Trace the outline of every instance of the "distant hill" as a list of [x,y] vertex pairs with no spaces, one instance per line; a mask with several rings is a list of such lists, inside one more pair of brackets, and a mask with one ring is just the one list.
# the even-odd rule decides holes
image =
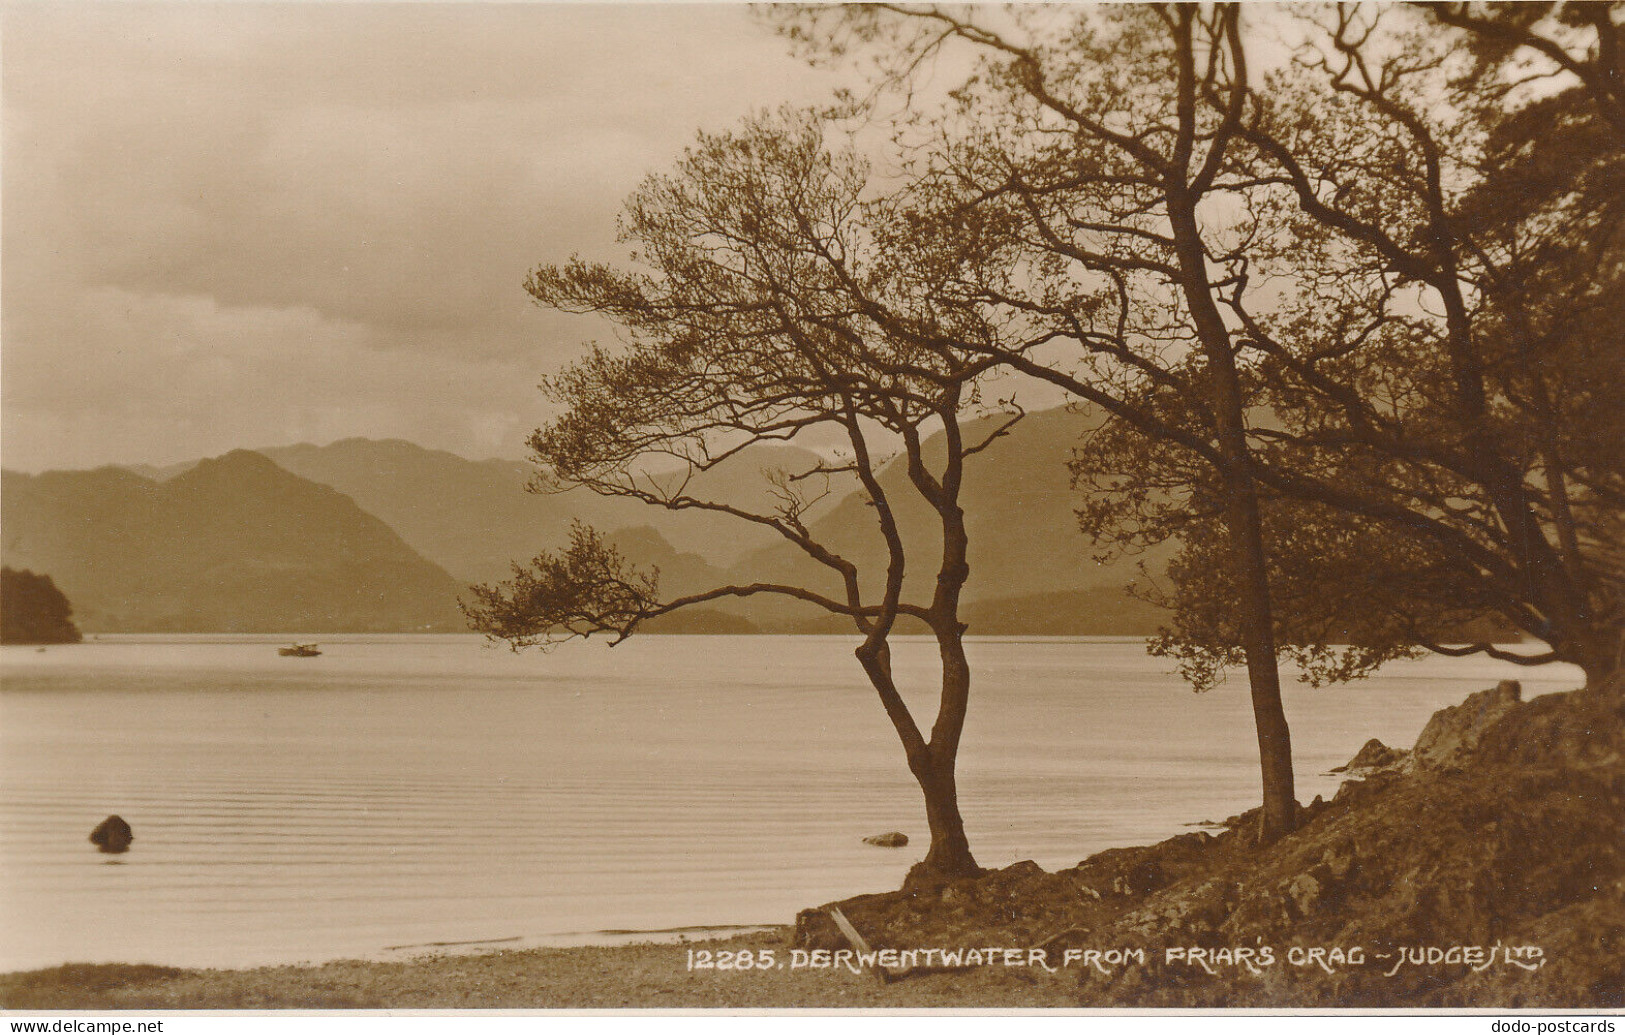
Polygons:
[[1105,590],[1075,590],[973,600],[963,608],[963,617],[973,635],[1073,636],[1151,636],[1169,622],[1168,612],[1159,607],[1128,596],[1115,584]]
[[[968,460],[961,502],[966,513],[971,574],[966,587],[964,615],[974,634],[1147,635],[1164,620],[1161,610],[1129,596],[1124,587],[1138,577],[1137,561],[1160,572],[1170,551],[1167,547],[1103,565],[1093,558],[1100,550],[1079,532],[1067,462],[1076,443],[1099,419],[1061,409],[1029,413],[1011,432]],[[910,564],[905,591],[912,600],[928,601],[942,543],[936,517],[912,487],[900,459],[883,468],[879,480],[902,526]],[[855,493],[844,498],[810,526],[814,536],[858,564],[870,586],[878,585],[887,559],[871,505]],[[732,571],[734,579],[801,582],[834,592],[838,587],[830,571],[783,542],[744,558]],[[826,628],[829,624],[806,606],[779,605],[757,619],[765,628]],[[938,465],[944,445],[940,434],[925,442],[927,456]]]
[[[572,520],[580,520],[605,532],[648,526],[680,553],[694,555],[715,566],[726,568],[746,552],[771,544],[778,538],[771,531],[752,527],[726,527],[721,535],[716,516],[692,512],[675,513],[632,500],[601,497],[585,490],[540,495],[524,491],[535,470],[529,463],[500,460],[475,461],[398,440],[348,439],[325,446],[301,445],[260,450],[291,473],[341,491],[394,528],[409,545],[465,582],[491,582],[507,577],[513,561],[523,561],[566,542]],[[812,465],[816,455],[800,448],[763,446],[731,459],[695,480],[688,491],[703,498],[728,500],[766,507],[768,483],[761,473],[764,467]],[[637,556],[645,564],[655,558]]]
[[636,561],[642,567],[653,566],[659,568],[661,592],[669,597],[704,591],[720,584],[727,575],[698,554],[678,551],[653,526],[643,525],[633,528],[621,529],[608,534],[609,542],[625,556]]
[[455,601],[463,585],[412,549],[382,521],[339,492],[289,473],[258,453],[239,451],[199,463],[161,484],[118,467],[86,472],[48,472],[35,476],[6,472],[0,494],[3,528],[0,550],[7,565],[51,572],[88,631],[456,631],[465,627]]
[[119,465],[124,469],[152,481],[167,481],[195,467],[202,462],[202,458],[165,465],[142,464],[128,465]]
[[[603,498],[582,490],[541,496],[524,491],[533,468],[518,461],[475,461],[398,440],[349,439],[324,446],[298,445],[144,470],[157,479],[122,469],[6,476],[5,557],[56,574],[88,628],[183,627],[205,612],[214,623],[263,623],[250,600],[206,599],[221,579],[193,569],[312,567],[316,557],[367,558],[374,581],[335,581],[331,619],[378,629],[464,628],[459,613],[422,602],[452,600],[465,584],[510,578],[512,564],[565,545],[574,519],[607,533],[631,561],[660,567],[665,595],[688,593],[728,582],[782,581],[840,592],[832,574],[769,530],[703,511],[672,512],[632,500]],[[1079,437],[1098,421],[1088,415],[1056,410],[1031,413],[1009,434],[969,460],[962,499],[969,526],[971,575],[962,612],[975,634],[1146,635],[1163,623],[1164,613],[1124,592],[1140,561],[1160,572],[1169,550],[1100,565],[1096,548],[1078,532],[1067,462]],[[648,631],[785,632],[847,631],[849,624],[796,601],[759,596],[718,602],[651,623]],[[858,564],[870,586],[877,584],[886,563],[872,508],[847,474],[804,516],[815,535]],[[791,445],[762,444],[745,451],[684,487],[690,495],[769,511],[773,503],[767,470],[810,470],[819,454]],[[880,480],[895,504],[910,550],[909,593],[916,601],[928,598],[940,544],[934,516],[908,483],[904,464],[896,458],[882,468]],[[392,599],[379,598],[378,571],[392,566],[402,572]],[[296,606],[320,628],[321,606],[311,597]],[[375,606],[362,607],[351,585],[371,585]],[[202,504],[208,484],[225,479],[214,503]],[[933,464],[943,448],[940,434],[925,443]],[[185,599],[200,593],[194,615]],[[294,592],[277,583],[276,597]]]

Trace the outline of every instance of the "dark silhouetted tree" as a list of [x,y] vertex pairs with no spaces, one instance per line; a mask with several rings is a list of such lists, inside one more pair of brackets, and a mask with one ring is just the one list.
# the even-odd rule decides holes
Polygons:
[[[827,148],[823,123],[808,116],[757,119],[735,134],[703,135],[671,175],[652,177],[628,202],[621,227],[639,266],[623,269],[577,262],[535,270],[527,289],[543,306],[608,316],[627,340],[614,351],[600,348],[544,385],[563,413],[531,438],[541,490],[578,487],[674,510],[696,511],[771,529],[830,574],[839,588],[769,582],[729,584],[673,598],[661,596],[658,573],[635,570],[592,529],[577,527],[569,546],[516,569],[512,582],[479,588],[466,608],[476,629],[519,646],[608,633],[619,642],[646,620],[717,599],[776,594],[849,619],[862,640],[855,653],[903,747],[907,763],[923,794],[932,841],[919,874],[935,878],[979,873],[959,813],[955,767],[971,688],[958,603],[968,574],[966,517],[959,503],[965,463],[1019,419],[1020,411],[981,406],[976,379],[990,365],[958,343],[997,336],[989,323],[933,306],[928,282],[934,259],[923,246],[889,251],[891,204],[871,197],[868,170],[850,151]],[[765,512],[689,493],[689,479],[763,442],[788,440],[832,428],[845,442],[844,457],[774,476],[779,507]],[[887,558],[884,572],[867,572],[815,537],[802,517],[828,478],[853,475],[862,486]],[[893,680],[890,639],[900,615],[923,621],[936,641],[941,665],[936,716],[927,730],[916,720]],[[893,501],[877,472],[893,450],[907,473],[907,487],[928,505],[940,541],[934,557],[906,545]],[[910,563],[935,570],[929,600],[906,600],[903,579]],[[946,449],[928,457],[921,440],[940,429]],[[983,417],[970,437],[966,417]]]
[[[1267,550],[1249,416],[1253,403],[1240,356],[1243,342],[1222,308],[1234,252],[1247,243],[1245,201],[1254,177],[1235,157],[1247,104],[1246,55],[1234,6],[1122,5],[1006,9],[883,5],[803,9],[787,23],[791,35],[827,55],[857,45],[876,55],[881,82],[906,85],[947,46],[968,43],[983,60],[925,132],[907,125],[901,135],[916,148],[913,196],[918,232],[954,240],[969,221],[998,231],[962,242],[960,266],[938,301],[981,313],[984,319],[1025,323],[1018,350],[1001,341],[983,351],[1009,368],[1060,387],[1206,470],[1205,522],[1186,524],[1185,533],[1219,538],[1231,596],[1220,660],[1245,659],[1258,740],[1262,787],[1261,839],[1270,840],[1295,828],[1297,817],[1289,727],[1282,704]],[[1118,486],[1133,500],[1150,489],[1131,457]],[[1221,666],[1186,666],[1200,689],[1212,684]],[[1120,526],[1099,522],[1091,533],[1119,538]]]
[[[1157,597],[1175,609],[1175,625],[1155,644],[1202,686],[1245,658],[1260,711],[1267,830],[1286,824],[1289,750],[1275,719],[1266,649],[1297,655],[1313,679],[1346,679],[1422,647],[1451,656],[1478,653],[1526,664],[1573,661],[1599,686],[1625,657],[1621,418],[1619,112],[1621,4],[1470,5],[1265,7],[1136,5],[1102,10],[896,6],[803,9],[788,20],[789,33],[827,58],[862,50],[877,61],[880,85],[912,85],[947,47],[968,42],[983,60],[935,115],[915,104],[899,135],[916,146],[920,206],[949,232],[972,208],[1000,211],[1007,231],[1002,245],[968,261],[954,293],[964,303],[1021,311],[1056,328],[1048,351],[1006,356],[1007,363],[1100,405],[1115,418],[1079,451],[1085,529],[1124,546],[1179,536],[1184,546]],[[1248,71],[1248,24],[1300,43],[1292,64],[1261,75]],[[1544,642],[1544,651],[1505,647],[1510,631]]]
[[[1382,607],[1392,618],[1390,647],[1419,643],[1445,654],[1481,653],[1523,664],[1571,661],[1601,686],[1625,653],[1625,571],[1618,558],[1625,484],[1625,355],[1619,347],[1625,171],[1617,93],[1620,29],[1597,5],[1577,5],[1559,17],[1545,6],[1428,5],[1427,10],[1384,6],[1307,8],[1296,64],[1256,90],[1242,133],[1264,181],[1260,238],[1226,299],[1231,317],[1244,331],[1263,399],[1276,419],[1263,452],[1269,484],[1290,500],[1300,523],[1388,538],[1373,560],[1394,576],[1373,599],[1395,603],[1394,585],[1412,590],[1405,608]],[[1547,649],[1507,649],[1487,639],[1456,646],[1438,641],[1427,619],[1452,605],[1489,612]]]
[[6,567],[0,570],[0,642],[14,644],[56,644],[81,642],[82,635],[73,622],[71,605],[49,576]]

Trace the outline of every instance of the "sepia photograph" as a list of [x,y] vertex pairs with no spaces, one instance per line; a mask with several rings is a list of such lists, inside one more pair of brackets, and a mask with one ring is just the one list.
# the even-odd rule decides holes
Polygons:
[[[1625,2],[856,4],[0,0],[0,1013],[452,1013],[1023,1012],[1226,1017],[1249,1011],[1617,1014],[1625,1010]],[[1576,1015],[1542,1031],[1614,1031]]]

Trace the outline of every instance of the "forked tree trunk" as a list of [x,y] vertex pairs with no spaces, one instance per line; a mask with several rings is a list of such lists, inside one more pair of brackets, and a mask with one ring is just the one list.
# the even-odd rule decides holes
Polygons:
[[971,854],[958,804],[955,771],[958,738],[957,733],[946,742],[927,743],[897,691],[892,678],[888,649],[882,644],[867,643],[855,652],[878,693],[905,750],[908,765],[923,793],[931,842],[926,856],[913,875],[940,878],[975,876],[982,872]]

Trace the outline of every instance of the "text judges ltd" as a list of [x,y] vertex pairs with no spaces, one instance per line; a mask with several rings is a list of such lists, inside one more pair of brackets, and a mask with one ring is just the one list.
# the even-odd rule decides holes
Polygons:
[[1548,962],[1539,946],[1402,946],[1381,951],[1355,947],[1292,946],[1280,951],[1271,946],[1225,947],[1168,947],[1159,953],[1141,948],[1067,949],[981,947],[897,949],[793,949],[782,955],[774,949],[727,951],[687,949],[687,970],[791,970],[864,972],[878,967],[890,970],[919,968],[952,970],[984,967],[1037,968],[1052,972],[1081,967],[1109,974],[1134,966],[1190,967],[1215,975],[1226,969],[1258,975],[1283,964],[1292,968],[1315,968],[1330,973],[1375,966],[1391,976],[1406,967],[1464,967],[1478,971],[1502,965],[1535,972]]

